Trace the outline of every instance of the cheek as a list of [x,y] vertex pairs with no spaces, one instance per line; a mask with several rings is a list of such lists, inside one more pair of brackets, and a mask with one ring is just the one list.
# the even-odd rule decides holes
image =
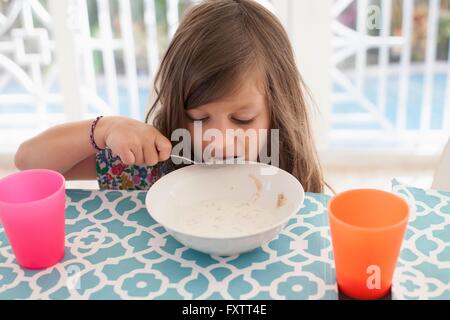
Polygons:
[[[258,147],[258,151],[262,151],[260,150],[266,145],[267,141],[267,134],[263,134],[265,135],[258,136],[258,141],[257,143]],[[269,130],[268,128],[267,130]]]
[[191,137],[191,145],[194,147],[199,148],[202,150],[206,149],[204,148],[211,142],[205,141],[203,141],[203,131],[205,128],[202,130],[194,130],[194,125],[191,123],[187,125],[186,128],[189,132]]
[[248,160],[255,161],[257,160],[258,156],[267,142],[267,129],[265,128],[261,128],[266,130],[261,131],[257,130],[258,134],[254,137],[253,137],[245,142],[245,151],[246,157]]
[[270,132],[270,118],[268,112],[266,112],[263,117],[260,118],[255,124],[254,128],[259,130],[257,135],[256,142],[251,145],[257,145],[258,153],[262,149],[267,142],[268,135]]
[[267,130],[271,127],[271,123],[269,110],[268,107],[266,107],[255,120],[253,124],[252,125],[253,128],[258,129],[267,129]]
[[190,134],[192,139],[194,138],[194,129],[192,124],[188,124],[185,126],[187,130],[188,130]]

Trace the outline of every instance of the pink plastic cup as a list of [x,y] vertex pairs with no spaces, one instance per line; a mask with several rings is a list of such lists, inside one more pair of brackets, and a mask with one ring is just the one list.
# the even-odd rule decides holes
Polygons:
[[14,173],[0,180],[0,219],[19,266],[28,269],[43,269],[54,265],[64,257],[65,233],[65,181],[64,176],[55,171],[44,169],[33,169]]

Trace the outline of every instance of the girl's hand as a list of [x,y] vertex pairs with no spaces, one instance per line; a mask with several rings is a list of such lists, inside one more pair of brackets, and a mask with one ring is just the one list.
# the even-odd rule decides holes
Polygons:
[[172,148],[171,142],[156,129],[152,126],[137,120],[119,116],[112,116],[110,117],[105,117],[99,120],[95,133],[94,139],[100,148],[108,147],[115,155],[119,156],[122,162],[127,165],[155,165],[161,161],[167,160],[170,156]]

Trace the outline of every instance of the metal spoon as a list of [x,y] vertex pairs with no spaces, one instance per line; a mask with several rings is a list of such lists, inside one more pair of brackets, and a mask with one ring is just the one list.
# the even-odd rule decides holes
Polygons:
[[[186,157],[173,154],[170,156],[172,157],[184,160],[196,165],[218,166],[220,166],[228,164],[235,164],[226,162],[226,160],[221,160],[213,158],[212,158],[208,161],[203,162],[199,162]],[[244,158],[242,157],[238,157],[234,159],[238,160],[234,163],[240,163]]]

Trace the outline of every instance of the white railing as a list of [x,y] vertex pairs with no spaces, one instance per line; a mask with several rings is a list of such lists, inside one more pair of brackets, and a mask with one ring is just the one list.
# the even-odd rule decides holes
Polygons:
[[[332,64],[332,81],[342,90],[334,90],[331,98],[334,106],[345,103],[358,105],[363,111],[338,114],[332,111],[331,123],[332,129],[331,135],[335,141],[359,141],[359,143],[379,141],[378,147],[383,147],[388,143],[396,149],[412,150],[423,149],[435,153],[440,150],[449,136],[450,130],[450,72],[449,58],[444,61],[437,61],[436,57],[438,24],[441,9],[439,0],[430,0],[425,3],[427,11],[425,17],[426,25],[417,25],[413,20],[422,2],[411,0],[382,0],[378,1],[358,0],[338,0],[333,2],[332,13],[333,47]],[[426,44],[424,61],[413,62],[412,55],[413,31],[419,27],[424,28],[426,33]],[[438,101],[432,98],[436,88],[434,82],[437,72],[446,73],[446,94]],[[400,5],[401,21],[400,33],[393,35],[391,26],[394,4]],[[375,78],[377,84],[371,83],[377,94],[376,101],[371,100],[365,91],[365,86],[370,77]],[[356,11],[355,27],[341,19],[347,9]],[[378,49],[378,63],[374,66],[368,66],[367,57],[370,49]],[[417,101],[412,101],[416,95],[414,90],[423,90],[419,110],[412,110],[411,105],[418,105]],[[391,63],[389,53],[392,48],[398,48],[400,53],[398,62]],[[414,126],[408,123],[411,113],[420,111],[418,124]],[[343,68],[341,63],[350,58],[355,59],[354,67]],[[423,77],[419,88],[412,87],[412,79],[416,76]],[[442,106],[442,118],[437,120],[436,107]],[[387,117],[387,111],[395,111],[395,117]],[[375,35],[366,34],[372,27],[376,29]],[[368,129],[371,123],[378,125],[379,129]],[[359,125],[362,129],[351,129],[350,125]],[[389,81],[389,77],[396,77],[399,81]],[[333,128],[337,123],[340,128]]]
[[[177,27],[179,6],[195,2],[187,0],[119,0],[114,2],[107,0],[48,0],[45,4],[37,0],[15,0],[0,2],[0,152],[9,153],[15,149],[21,141],[54,124],[91,117],[95,114],[125,114],[131,117],[142,119],[146,108],[150,84],[159,64],[160,40],[170,39]],[[167,7],[164,18],[168,30],[158,30],[156,3]],[[139,47],[142,52],[136,53],[136,31],[145,36],[138,42],[146,45]],[[28,41],[36,41],[33,48],[25,48]],[[53,105],[58,105],[57,112],[51,112],[47,109]],[[132,16],[132,9],[139,15],[137,18]],[[117,3],[114,14],[112,6]],[[95,30],[91,20],[96,21]],[[139,58],[141,63],[138,69],[137,63]],[[121,71],[116,67],[121,63]],[[118,22],[120,27],[113,28]],[[30,49],[37,53],[26,52]],[[19,104],[28,104],[24,108]],[[36,26],[34,20],[39,21]]]
[[[426,39],[425,56],[422,62],[414,62],[412,45],[415,25],[413,18],[419,1],[409,0],[319,0],[272,0],[271,4],[261,0],[275,12],[286,27],[296,52],[300,70],[307,82],[320,109],[320,114],[315,119],[315,126],[322,149],[347,150],[346,145],[354,145],[361,150],[370,144],[387,152],[428,148],[435,155],[447,138],[450,128],[450,63],[436,60],[437,35],[441,1],[433,0],[426,1]],[[177,27],[179,20],[179,11],[198,0],[48,0],[44,2],[36,0],[12,0],[0,2],[0,152],[13,153],[19,142],[53,124],[90,117],[99,114],[124,114],[141,120],[147,108],[150,85],[159,63],[160,56]],[[401,2],[401,33],[391,34],[393,7]],[[436,103],[435,74],[445,75],[445,95]],[[417,90],[411,81],[416,76],[423,77],[420,105],[411,98]],[[409,126],[413,103],[420,112],[420,120],[416,127]],[[353,11],[356,25],[342,21],[342,16]],[[436,109],[439,103],[445,106],[441,111],[442,122],[436,127]],[[371,12],[377,17],[375,34],[368,24]],[[369,61],[369,50],[378,50],[376,65]],[[398,49],[399,59],[394,63],[390,61],[392,48]],[[158,16],[157,7],[165,5],[165,11]],[[344,61],[353,60],[355,65],[345,66]],[[392,100],[394,90],[397,99]],[[338,111],[343,105],[345,112]]]

